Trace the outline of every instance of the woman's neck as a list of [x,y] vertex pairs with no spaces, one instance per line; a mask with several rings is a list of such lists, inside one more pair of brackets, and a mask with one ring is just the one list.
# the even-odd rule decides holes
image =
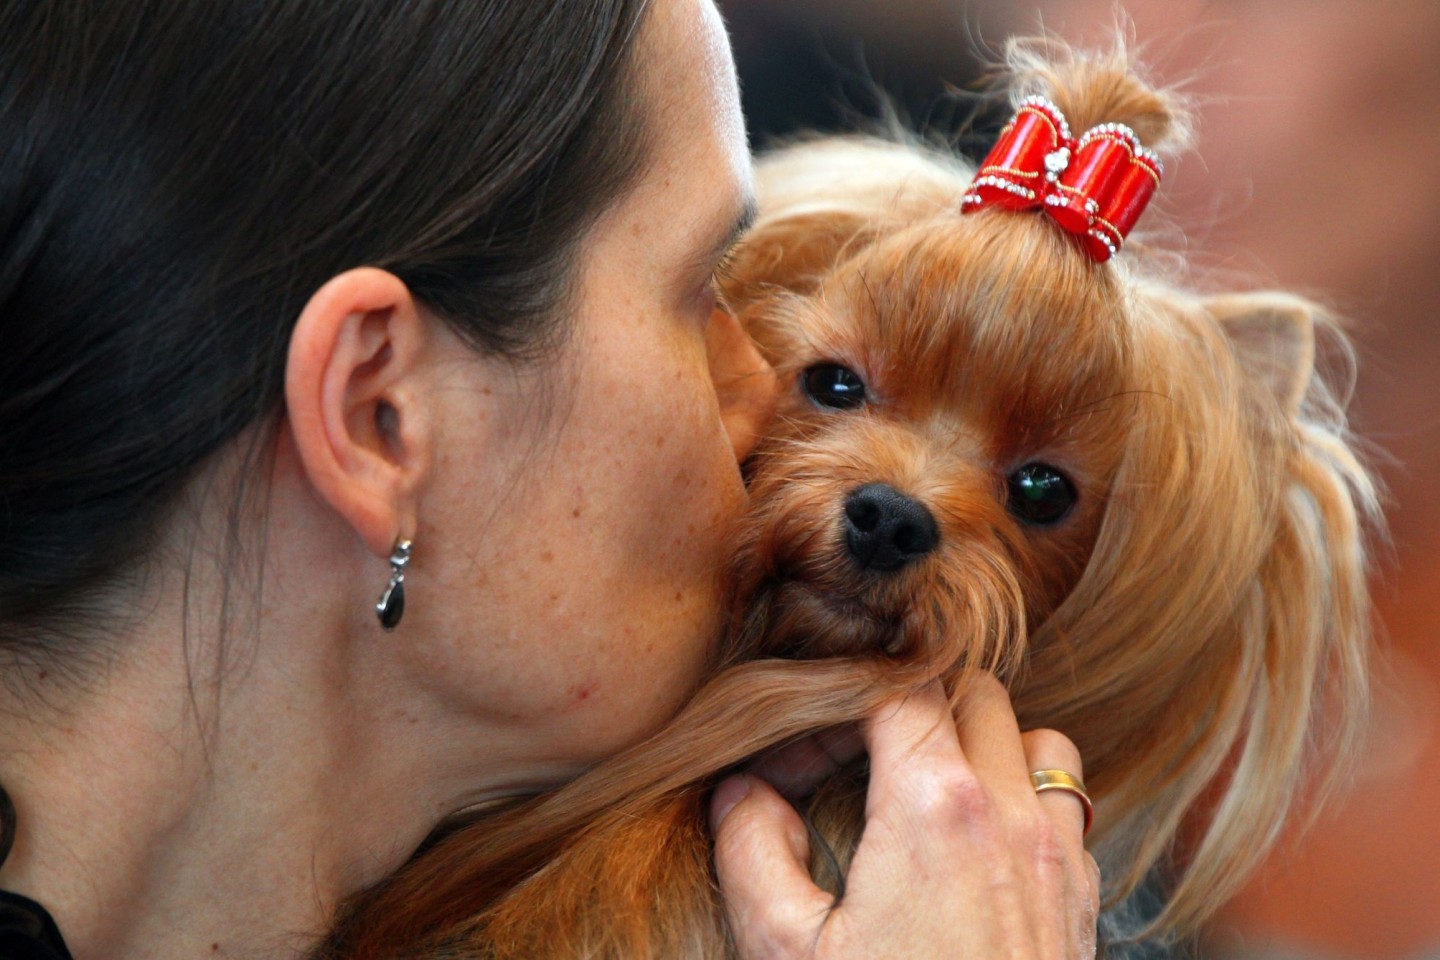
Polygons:
[[[497,713],[478,715],[436,696],[415,676],[426,669],[424,646],[380,633],[371,611],[384,569],[329,510],[299,490],[299,471],[281,451],[264,523],[263,589],[257,598],[232,586],[249,580],[222,566],[225,551],[171,543],[154,555],[179,559],[147,572],[148,595],[132,606],[144,615],[101,642],[95,670],[82,686],[36,675],[19,684],[0,683],[0,781],[16,804],[19,826],[14,850],[0,869],[0,887],[34,898],[51,911],[77,960],[217,956],[235,958],[301,956],[328,925],[338,903],[399,867],[441,819],[463,807],[556,784],[579,772],[576,761],[544,751],[546,733]],[[225,504],[217,512],[203,528],[225,529]]]
[[[223,671],[201,649],[192,599],[189,636],[181,628],[184,598],[161,598],[134,634],[106,641],[119,654],[83,688],[47,703],[43,686],[22,702],[1,691],[0,781],[16,802],[18,827],[14,849],[0,871],[0,887],[36,899],[53,914],[76,960],[213,956],[236,958],[300,956],[325,929],[339,901],[397,868],[441,818],[463,803],[487,795],[476,769],[486,769],[478,731],[449,729],[416,704],[399,702],[382,662],[366,658],[371,645],[344,640],[345,615],[314,598],[345,595],[326,584],[289,609],[270,592],[255,629],[229,638]],[[454,762],[457,741],[472,745],[463,768]],[[334,643],[316,639],[333,627]]]
[[53,914],[75,957],[299,955],[324,926],[339,896],[372,878],[356,875],[362,848],[379,864],[397,865],[418,836],[368,816],[354,779],[367,766],[363,751],[343,757],[345,733],[324,722],[301,695],[262,710],[255,699],[269,669],[258,662],[239,670],[218,689],[187,675],[181,637],[126,640],[124,657],[98,683],[71,696],[62,710],[33,712],[26,722],[8,722],[0,778],[18,807],[16,845],[0,873],[0,886],[38,900]]

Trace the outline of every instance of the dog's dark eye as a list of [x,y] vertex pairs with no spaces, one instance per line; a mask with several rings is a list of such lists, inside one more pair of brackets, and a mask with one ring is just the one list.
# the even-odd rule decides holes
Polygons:
[[1031,463],[1021,467],[1008,477],[1008,510],[1023,522],[1034,525],[1050,525],[1058,522],[1068,515],[1076,500],[1076,491],[1068,478],[1054,467],[1041,463]]
[[803,379],[806,392],[813,401],[822,406],[839,409],[853,409],[865,401],[865,387],[863,381],[851,369],[833,364],[820,364],[806,369]]

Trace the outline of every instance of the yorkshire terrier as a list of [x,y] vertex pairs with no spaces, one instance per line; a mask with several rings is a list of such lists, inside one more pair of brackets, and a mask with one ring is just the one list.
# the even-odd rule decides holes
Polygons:
[[[1017,114],[977,174],[947,152],[858,138],[821,140],[784,149],[758,164],[762,217],[731,263],[722,291],[784,386],[777,419],[745,466],[753,505],[737,541],[735,626],[715,676],[667,730],[553,794],[454,829],[396,878],[352,904],[328,950],[347,957],[720,958],[734,954],[714,887],[703,800],[718,773],[798,735],[857,719],[897,692],[939,677],[959,702],[969,670],[992,669],[1008,686],[1022,725],[1056,727],[1079,745],[1096,811],[1089,846],[1103,867],[1107,904],[1121,904],[1148,875],[1166,876],[1162,903],[1127,933],[1153,937],[1190,931],[1234,889],[1273,841],[1295,796],[1315,796],[1360,728],[1365,700],[1368,608],[1363,533],[1376,519],[1376,492],[1346,430],[1342,396],[1316,366],[1317,354],[1348,370],[1349,346],[1325,311],[1301,297],[1276,292],[1202,293],[1183,283],[1175,260],[1121,247],[1161,174],[1160,156],[1185,146],[1190,125],[1181,100],[1138,79],[1123,53],[1091,56],[1052,42],[1012,43],[1006,52]],[[837,893],[863,823],[863,765],[822,788],[806,811],[817,832],[816,880]]]

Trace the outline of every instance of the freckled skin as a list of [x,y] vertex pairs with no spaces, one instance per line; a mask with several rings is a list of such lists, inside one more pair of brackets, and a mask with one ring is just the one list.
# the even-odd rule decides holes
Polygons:
[[[632,192],[600,218],[582,249],[578,311],[558,357],[525,368],[479,356],[452,365],[436,392],[455,401],[437,425],[443,467],[426,495],[425,517],[439,518],[417,532],[406,627],[429,642],[423,680],[476,718],[517,722],[525,729],[512,749],[526,764],[564,776],[648,735],[673,713],[705,672],[721,628],[723,550],[730,528],[744,507],[745,493],[709,371],[706,336],[713,306],[707,269],[694,269],[750,193],[750,168],[728,43],[710,0],[675,0],[652,6],[645,29],[659,52],[650,57],[653,122],[666,131],[653,150],[652,165]],[[425,543],[463,538],[469,549],[447,551],[447,560],[426,557]]]

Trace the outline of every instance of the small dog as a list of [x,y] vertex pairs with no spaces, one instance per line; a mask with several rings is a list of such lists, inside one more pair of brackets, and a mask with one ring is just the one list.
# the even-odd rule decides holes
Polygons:
[[[1158,257],[1111,256],[1139,210],[1065,193],[1063,172],[1089,156],[1058,128],[1041,172],[1018,170],[994,153],[979,177],[947,153],[862,139],[821,140],[779,151],[759,166],[762,218],[731,263],[723,294],[786,386],[775,425],[746,466],[753,507],[738,541],[735,627],[716,676],[666,731],[550,796],[482,818],[439,839],[402,874],[352,905],[328,950],[331,957],[718,958],[733,954],[714,887],[703,795],[718,774],[778,742],[860,717],[888,697],[939,676],[960,700],[968,670],[993,669],[1008,685],[1023,726],[1055,726],[1079,745],[1097,812],[1090,843],[1107,879],[1107,903],[1121,903],[1158,865],[1169,880],[1161,910],[1138,921],[1144,936],[1190,931],[1233,890],[1274,839],[1294,796],[1330,782],[1331,758],[1357,734],[1366,694],[1367,604],[1363,532],[1376,518],[1376,491],[1347,434],[1341,401],[1316,371],[1317,343],[1346,362],[1349,347],[1317,305],[1284,293],[1201,294],[1166,276]],[[1007,49],[1021,123],[1107,127],[1137,183],[1159,172],[1159,159],[1138,147],[1181,148],[1189,127],[1178,99],[1138,80],[1123,55],[1082,55],[1051,41]],[[863,824],[863,766],[821,789],[807,813],[837,859],[814,864],[818,881],[837,892]],[[1040,180],[1047,172],[1055,200],[1029,213],[1004,208]],[[1083,222],[1075,236],[1058,225],[1067,203]]]

